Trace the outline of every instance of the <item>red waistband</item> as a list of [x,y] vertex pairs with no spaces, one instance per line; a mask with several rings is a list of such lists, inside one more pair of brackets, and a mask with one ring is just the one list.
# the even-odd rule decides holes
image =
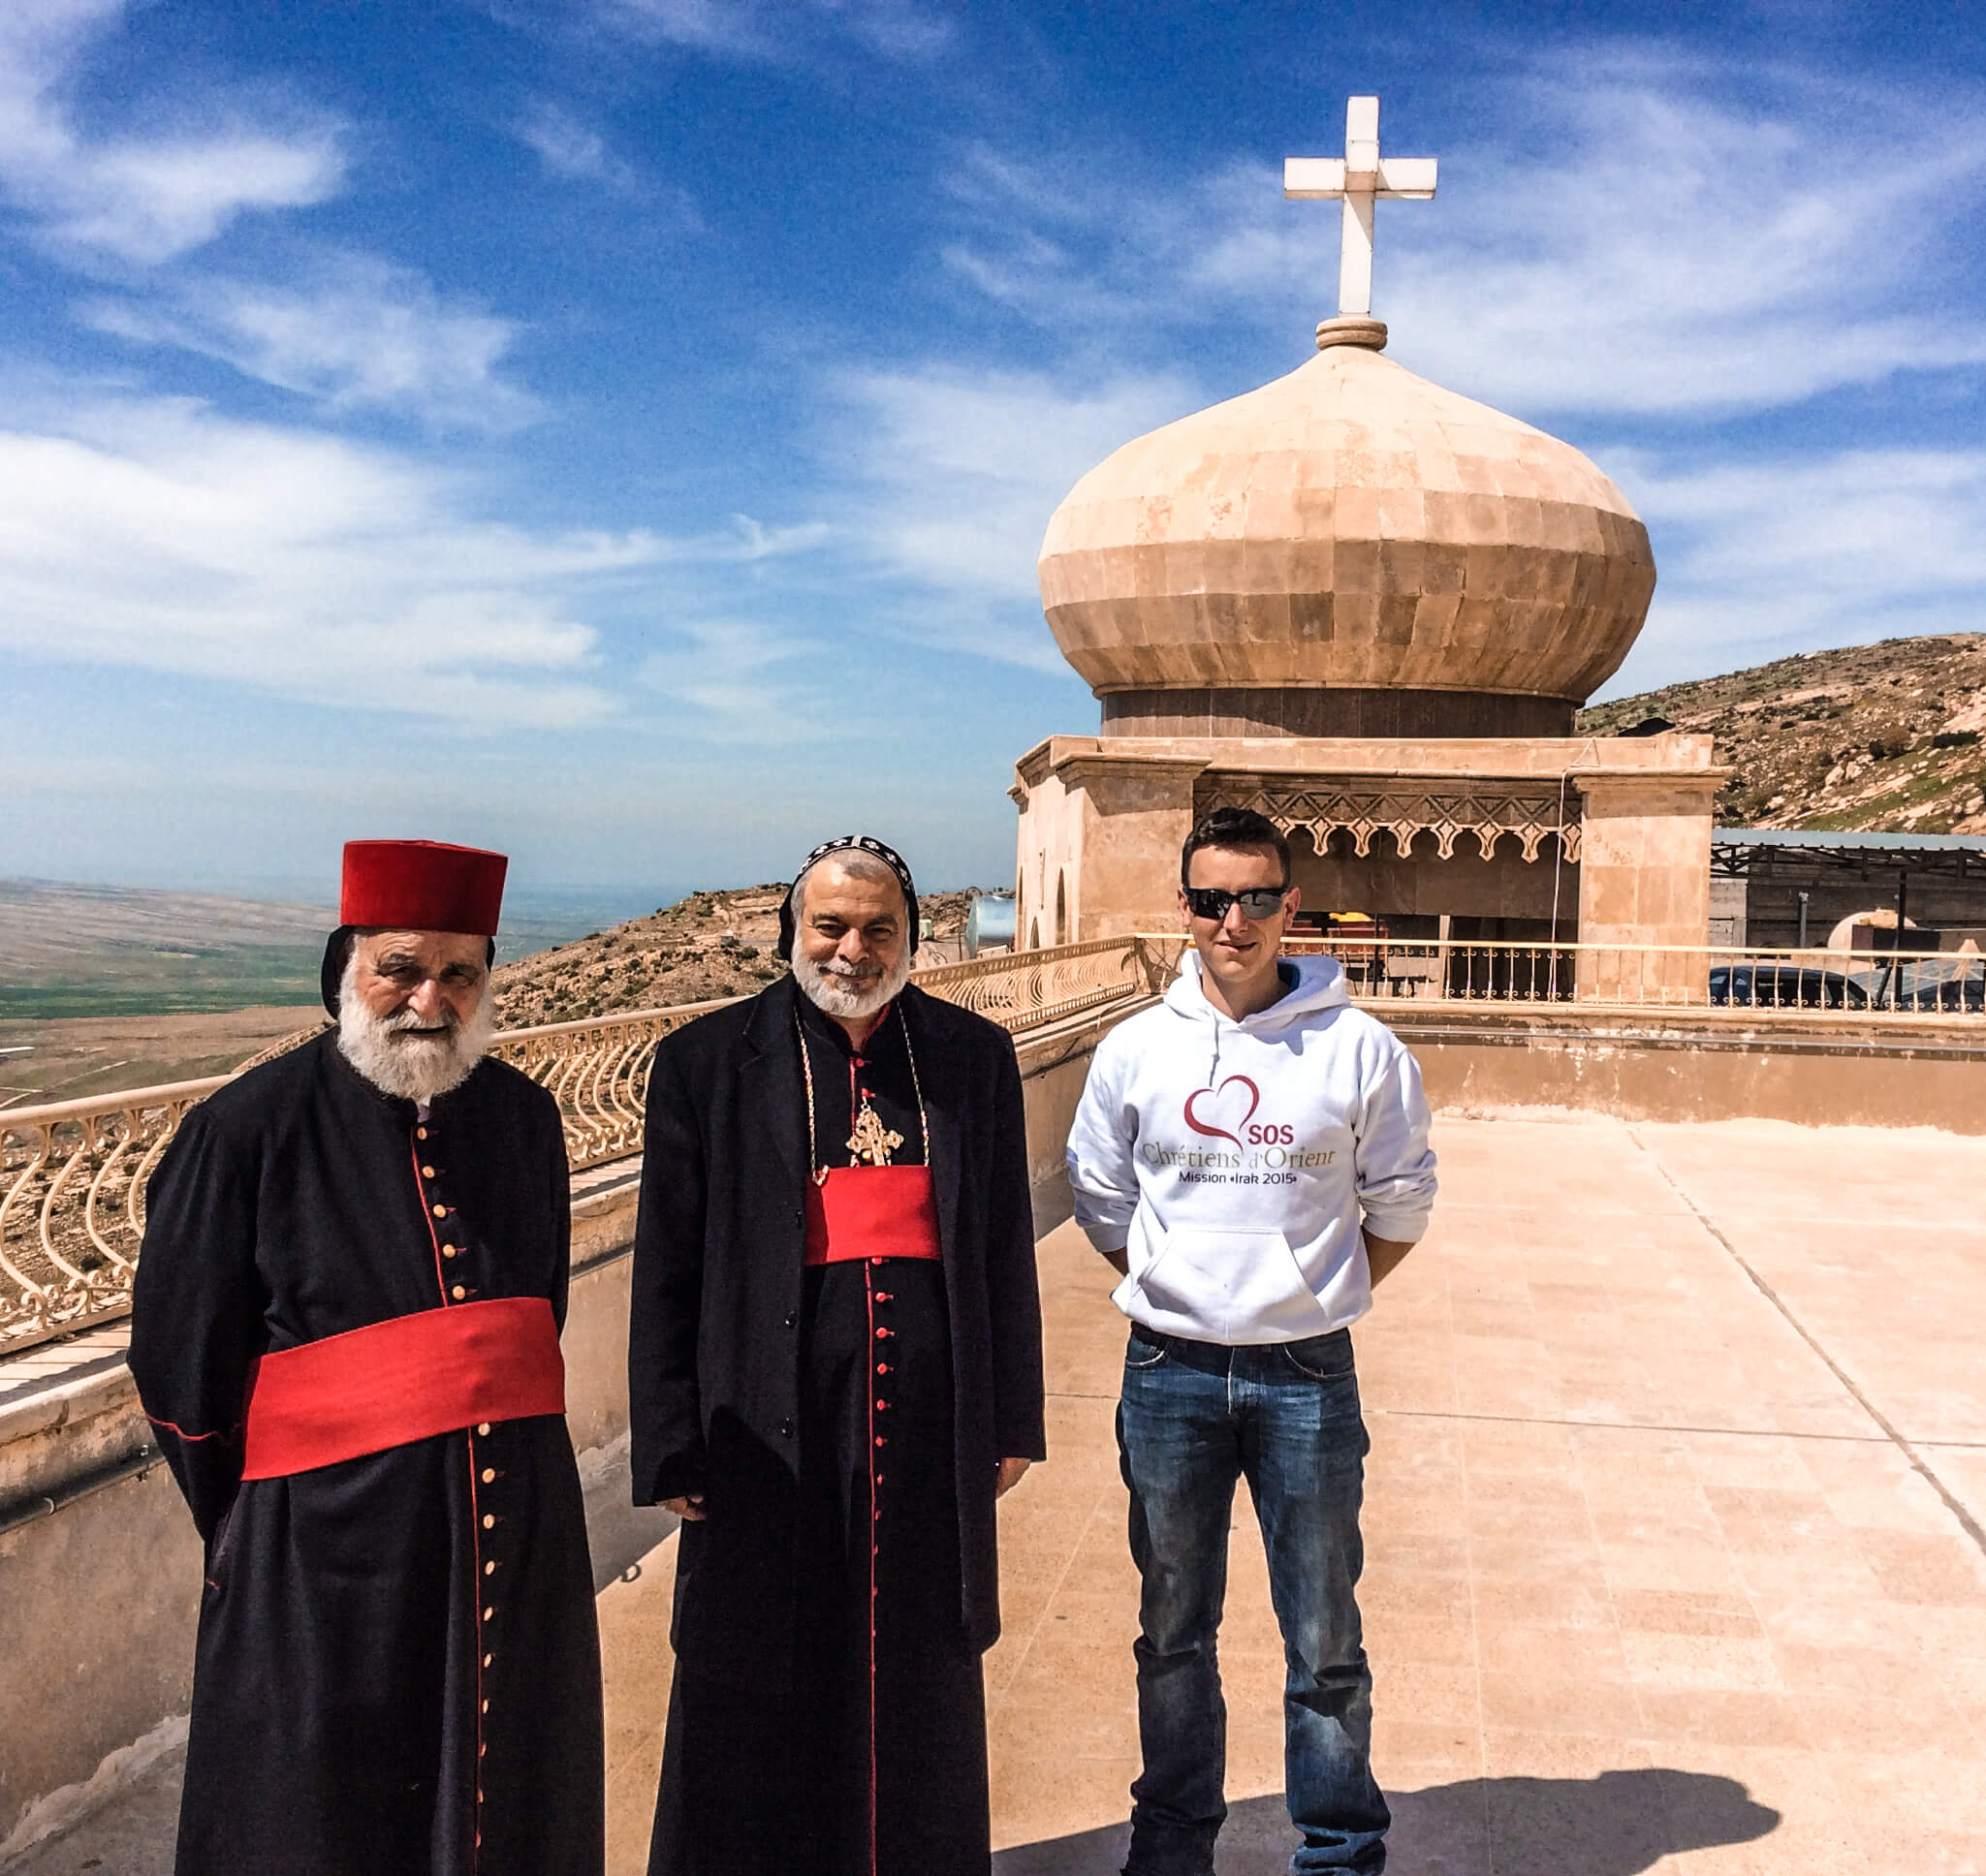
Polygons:
[[940,1253],[934,1194],[929,1168],[920,1166],[830,1168],[823,1180],[809,1179],[806,1197],[806,1265],[813,1266],[876,1258],[939,1259]]
[[289,1476],[487,1422],[564,1414],[564,1370],[552,1310],[544,1298],[496,1298],[418,1312],[265,1356],[250,1370],[243,1480]]

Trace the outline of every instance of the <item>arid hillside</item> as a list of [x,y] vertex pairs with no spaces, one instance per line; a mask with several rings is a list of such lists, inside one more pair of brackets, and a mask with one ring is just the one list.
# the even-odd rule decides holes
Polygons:
[[1610,702],[1581,713],[1583,732],[1617,735],[1651,718],[1716,737],[1718,757],[1736,770],[1718,799],[1720,826],[1928,833],[1986,831],[1986,634],[1891,640],[1872,645],[1802,654],[1754,668]]
[[[737,890],[694,893],[643,919],[498,966],[494,973],[499,1025],[508,1029],[751,993],[787,970],[774,954],[784,884],[771,883]],[[919,901],[922,915],[933,921],[934,940],[919,957],[957,956],[957,938],[971,892],[928,893]]]

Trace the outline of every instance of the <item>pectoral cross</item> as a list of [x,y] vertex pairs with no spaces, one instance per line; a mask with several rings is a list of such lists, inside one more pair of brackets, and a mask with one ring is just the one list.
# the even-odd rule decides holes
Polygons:
[[865,1097],[855,1122],[854,1130],[846,1143],[856,1162],[877,1167],[891,1165],[891,1153],[904,1141],[901,1135],[886,1128],[879,1115]]
[[1289,158],[1285,160],[1284,194],[1287,199],[1342,199],[1342,223],[1339,311],[1341,318],[1370,318],[1373,235],[1373,203],[1379,199],[1432,200],[1436,188],[1436,159],[1380,159],[1378,143],[1379,99],[1368,96],[1348,99],[1346,125],[1346,152],[1343,158]]

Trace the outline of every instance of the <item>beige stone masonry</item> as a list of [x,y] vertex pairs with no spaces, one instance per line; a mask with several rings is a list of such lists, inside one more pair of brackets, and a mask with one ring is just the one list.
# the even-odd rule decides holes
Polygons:
[[[1329,907],[1382,893],[1386,909],[1542,918],[1560,894],[1569,932],[1575,906],[1581,940],[1621,945],[1705,944],[1708,930],[1708,868],[1715,792],[1728,771],[1716,766],[1710,737],[1674,734],[1643,738],[1446,739],[1051,737],[1022,758],[1011,794],[1020,807],[1021,942],[1044,945],[1173,925],[1176,854],[1197,816],[1217,800],[1259,807],[1296,836],[1298,870],[1308,900]],[[1335,828],[1346,829],[1365,866],[1356,884],[1310,859]],[[1660,970],[1651,992],[1665,996],[1674,988]]]
[[1364,346],[1334,345],[1277,382],[1133,439],[1084,477],[1050,520],[1038,568],[1046,616],[1066,658],[1097,692],[1223,687],[1377,687],[1583,700],[1618,668],[1643,622],[1655,578],[1645,529],[1614,484],[1576,449],[1494,409],[1434,385]]

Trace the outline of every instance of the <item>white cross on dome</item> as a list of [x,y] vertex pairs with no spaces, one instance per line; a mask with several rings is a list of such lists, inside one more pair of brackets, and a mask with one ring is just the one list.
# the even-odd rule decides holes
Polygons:
[[1340,292],[1340,318],[1370,318],[1371,306],[1374,201],[1379,200],[1425,200],[1434,197],[1436,182],[1436,159],[1380,158],[1378,140],[1379,99],[1374,96],[1353,96],[1347,103],[1345,157],[1341,158],[1286,158],[1283,192],[1286,199],[1314,200],[1341,199],[1343,203]]

